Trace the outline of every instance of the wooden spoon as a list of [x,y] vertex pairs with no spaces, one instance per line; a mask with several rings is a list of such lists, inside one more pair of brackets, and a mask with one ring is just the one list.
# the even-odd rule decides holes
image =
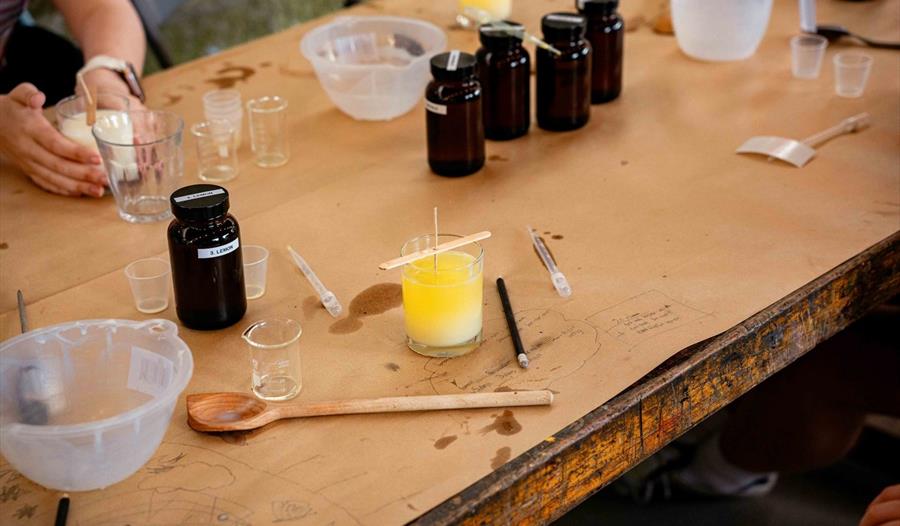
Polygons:
[[249,394],[232,392],[192,394],[187,396],[188,423],[195,431],[216,432],[251,430],[281,419],[333,415],[480,408],[541,405],[550,405],[554,399],[551,391],[541,390],[537,391],[520,391],[446,395],[416,396],[278,404],[270,404]]

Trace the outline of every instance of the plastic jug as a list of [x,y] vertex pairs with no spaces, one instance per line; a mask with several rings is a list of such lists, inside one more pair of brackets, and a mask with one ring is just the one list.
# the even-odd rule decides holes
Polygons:
[[671,0],[672,19],[678,45],[685,54],[696,59],[708,61],[731,61],[748,59],[755,52],[766,30],[772,7],[772,0]]

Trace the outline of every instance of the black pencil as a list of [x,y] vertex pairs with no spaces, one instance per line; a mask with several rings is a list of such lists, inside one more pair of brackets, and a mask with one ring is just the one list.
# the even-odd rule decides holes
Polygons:
[[55,522],[55,526],[66,526],[69,507],[70,501],[68,494],[64,493],[61,498],[58,505],[56,517]]
[[523,368],[527,368],[529,364],[527,356],[524,349],[509,298],[505,283],[502,277],[498,277],[496,281],[504,312],[514,347],[514,351],[519,365]]

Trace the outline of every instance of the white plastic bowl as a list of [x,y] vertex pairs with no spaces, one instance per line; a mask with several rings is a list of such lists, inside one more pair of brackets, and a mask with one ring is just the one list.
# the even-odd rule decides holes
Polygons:
[[121,320],[86,320],[57,325],[25,333],[0,344],[0,451],[13,467],[30,479],[48,488],[67,491],[83,491],[103,488],[126,478],[138,470],[156,451],[169,424],[175,403],[192,375],[193,361],[189,348],[177,335],[177,326],[171,321],[157,319],[144,322]]
[[364,120],[390,120],[411,110],[421,98],[430,76],[429,61],[434,55],[443,51],[446,45],[446,34],[433,24],[409,18],[382,16],[368,17],[340,17],[307,33],[300,43],[301,52],[312,64],[322,87],[337,107],[355,119]]

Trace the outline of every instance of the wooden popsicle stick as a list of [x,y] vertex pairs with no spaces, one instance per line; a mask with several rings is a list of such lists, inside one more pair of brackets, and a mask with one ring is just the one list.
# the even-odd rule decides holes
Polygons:
[[430,248],[387,261],[379,265],[379,269],[387,270],[399,267],[408,263],[454,249],[475,242],[488,238],[492,235],[490,231],[484,231],[468,235]]
[[95,87],[91,87],[86,93],[88,98],[88,104],[86,114],[86,122],[88,126],[92,126],[96,121],[97,99],[97,93]]

